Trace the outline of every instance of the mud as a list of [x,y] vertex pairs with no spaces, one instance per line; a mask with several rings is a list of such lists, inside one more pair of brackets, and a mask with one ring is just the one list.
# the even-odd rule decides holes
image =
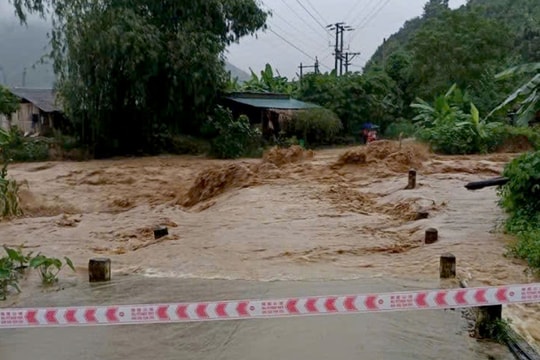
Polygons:
[[[395,276],[418,280],[437,279],[440,254],[453,252],[458,260],[458,276],[476,285],[497,285],[535,281],[525,271],[524,263],[503,256],[510,239],[496,229],[505,216],[497,206],[496,188],[470,192],[463,187],[466,183],[500,174],[504,166],[515,154],[443,157],[429,154],[423,146],[412,143],[380,142],[366,147],[318,151],[313,154],[293,150],[289,153],[275,152],[263,159],[228,161],[209,160],[200,157],[168,156],[81,162],[51,162],[40,164],[14,164],[9,173],[19,180],[27,180],[28,186],[21,195],[25,217],[0,224],[1,242],[13,245],[24,244],[36,251],[58,256],[69,256],[83,269],[91,257],[106,256],[112,258],[114,275],[137,274],[153,277],[256,280],[341,280]],[[533,321],[522,323],[519,331],[540,344],[540,332]],[[431,226],[439,229],[440,241],[430,246],[423,245],[424,231]],[[406,190],[407,172],[412,166],[418,170],[417,189]],[[157,242],[150,231],[157,225],[168,225],[170,235]],[[532,316],[522,308],[512,308],[510,314],[516,319]],[[418,212],[428,213],[428,219],[417,218]]]
[[293,147],[285,148],[274,147],[263,154],[263,162],[273,164],[279,167],[287,164],[294,163],[306,160],[312,159],[314,156],[314,152],[311,150],[305,150],[299,146],[291,146]]

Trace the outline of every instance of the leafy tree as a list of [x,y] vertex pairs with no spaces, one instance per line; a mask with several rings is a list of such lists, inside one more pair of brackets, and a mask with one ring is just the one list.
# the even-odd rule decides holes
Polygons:
[[289,136],[294,136],[297,138],[302,139],[310,146],[334,144],[337,136],[342,131],[342,124],[339,118],[332,111],[321,108],[300,111],[294,114],[291,120],[287,122],[285,129]]
[[518,109],[516,113],[516,125],[521,126],[528,126],[531,121],[535,119],[540,111],[540,63],[532,63],[511,68],[497,75],[497,79],[503,79],[525,73],[533,73],[533,76],[520,87],[503,102],[490,113],[492,114],[502,109],[506,109],[510,105],[514,103],[518,103]]
[[198,133],[201,124],[212,110],[219,91],[226,87],[227,76],[224,70],[223,54],[227,45],[264,27],[267,14],[259,8],[255,0],[188,0],[180,2],[173,0],[106,0],[102,1],[42,0],[13,0],[18,15],[23,21],[28,12],[44,13],[51,8],[54,27],[51,38],[54,67],[58,77],[58,86],[67,114],[80,133],[82,142],[93,146],[97,155],[109,155],[121,152],[156,151],[153,139],[160,134]]
[[430,0],[425,4],[424,9],[424,18],[436,17],[449,10],[449,0]]
[[304,77],[299,93],[299,97],[304,100],[315,103],[333,111],[342,120],[344,133],[358,135],[362,123],[371,122],[380,125],[383,129],[398,116],[402,109],[402,104],[395,83],[386,73],[379,71],[373,71],[363,75],[359,74],[349,74],[345,76],[337,77],[331,74],[310,74]]
[[204,129],[207,135],[213,137],[211,151],[216,157],[224,159],[236,158],[248,155],[250,151],[255,151],[260,144],[261,136],[262,135],[258,129],[252,128],[248,116],[242,115],[235,120],[231,111],[220,106],[216,106],[212,115],[204,125]]
[[430,19],[421,28],[409,44],[409,48],[413,55],[411,66],[411,72],[415,74],[413,82],[408,90],[420,97],[429,98],[434,94],[443,92],[450,86],[455,83],[461,88],[468,89],[473,97],[482,97],[480,86],[480,80],[489,69],[496,69],[502,67],[506,63],[511,40],[507,29],[500,23],[494,20],[486,19],[476,12],[464,10],[460,11],[447,11],[445,15]]
[[6,88],[0,85],[0,114],[9,116],[17,111],[19,107],[19,99],[15,96]]

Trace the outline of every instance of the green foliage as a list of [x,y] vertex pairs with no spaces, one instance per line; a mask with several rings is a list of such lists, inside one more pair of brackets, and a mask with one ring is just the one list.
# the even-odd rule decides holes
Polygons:
[[119,0],[97,1],[47,0],[13,0],[21,20],[30,10],[42,14],[49,9],[54,25],[51,40],[54,69],[58,76],[58,87],[65,110],[82,142],[97,156],[132,153],[156,153],[155,139],[160,146],[163,135],[171,137],[181,134],[197,135],[201,125],[212,111],[218,94],[226,85],[223,55],[227,46],[242,37],[251,34],[264,27],[267,14],[259,8],[256,0],[188,0],[180,2],[176,0]]
[[19,292],[20,292],[19,285],[18,287],[19,276],[18,272],[15,270],[15,266],[13,260],[9,256],[5,256],[0,258],[0,300],[5,300],[9,292],[10,288],[12,288]]
[[251,78],[239,87],[241,91],[261,92],[278,93],[287,94],[291,95],[297,91],[296,83],[291,83],[287,78],[282,76],[278,73],[274,75],[274,70],[270,64],[266,64],[265,69],[260,73],[260,77],[252,70],[250,68],[251,74]]
[[38,255],[30,259],[29,266],[33,269],[39,270],[39,273],[42,280],[43,284],[50,285],[58,281],[58,274],[66,265],[74,271],[75,271],[74,265],[70,259],[64,256],[64,262],[57,258],[50,258],[42,254],[38,254]]
[[211,151],[216,157],[224,159],[230,159],[242,157],[247,155],[255,149],[259,147],[261,136],[260,131],[251,127],[250,122],[248,117],[243,115],[236,119],[234,119],[231,111],[220,106],[215,109],[213,116],[208,121],[205,127],[205,133],[209,136],[213,137],[211,144]]
[[13,261],[15,265],[17,265],[15,269],[19,270],[23,269],[27,267],[32,257],[33,252],[27,253],[29,254],[24,254],[22,250],[23,250],[22,246],[17,249],[13,249],[8,247],[4,245],[4,249],[11,261]]
[[363,75],[359,74],[351,74],[339,77],[331,74],[318,75],[310,74],[304,77],[299,94],[300,99],[320,105],[334,112],[342,122],[344,133],[348,135],[356,135],[360,132],[362,123],[370,122],[379,125],[383,130],[399,116],[403,107],[403,103],[398,93],[394,82],[386,73],[373,71]]
[[509,215],[506,225],[506,231],[517,236],[517,241],[514,245],[510,247],[510,254],[526,260],[531,268],[536,270],[540,270],[540,229],[538,226],[540,219],[540,201],[538,201],[540,193],[540,151],[524,154],[507,165],[503,174],[511,180],[499,190],[500,204]]
[[321,108],[300,111],[294,114],[291,120],[286,124],[285,131],[288,136],[302,139],[310,146],[325,145],[335,143],[336,138],[343,128],[341,121],[332,111]]
[[400,119],[390,124],[386,129],[384,133],[384,137],[390,139],[408,138],[413,137],[416,133],[418,129],[412,122],[404,120],[405,119]]
[[9,116],[17,111],[19,107],[19,99],[12,94],[8,89],[0,85],[0,114]]
[[11,288],[15,289],[17,292],[21,292],[19,285],[20,275],[28,268],[39,270],[42,281],[44,285],[49,285],[58,281],[58,273],[66,266],[75,271],[74,265],[70,259],[66,257],[62,260],[55,258],[50,258],[40,254],[32,257],[32,252],[24,254],[22,247],[15,249],[4,246],[6,256],[0,257],[0,300],[5,300]]
[[540,271],[540,230],[536,229],[529,229],[521,227],[517,228],[515,226],[517,225],[510,225],[508,231],[512,233],[518,229],[520,230],[515,233],[517,237],[517,241],[509,247],[509,255],[526,260],[529,267],[536,272]]
[[[401,29],[384,41],[366,66],[366,73],[375,69],[384,69],[396,82],[401,92],[403,101],[408,104],[417,96],[431,101],[434,95],[446,90],[451,84],[456,83],[470,94],[471,99],[482,113],[486,113],[502,102],[510,91],[517,86],[519,79],[509,79],[505,81],[494,81],[495,74],[508,67],[519,63],[540,61],[540,24],[537,20],[540,15],[540,3],[535,0],[469,0],[466,5],[454,10],[448,9],[447,2],[440,0],[430,0],[426,5],[422,16],[407,21]],[[410,117],[407,109],[401,116]]]
[[[440,93],[446,90],[451,84],[455,83],[462,88],[468,88],[471,95],[480,95],[481,80],[486,72],[493,68],[499,68],[507,62],[509,48],[511,44],[511,39],[505,26],[495,20],[487,19],[473,11],[446,11],[444,15],[427,20],[409,44],[409,50],[413,55],[410,69],[414,76],[413,81],[408,90],[420,97],[427,98],[434,94]],[[481,110],[488,111],[492,106]]]
[[512,214],[520,212],[520,217],[534,217],[540,214],[540,201],[534,201],[540,194],[540,151],[537,151],[524,154],[507,165],[504,171],[504,175],[510,179],[510,182],[502,188],[501,193],[502,199],[501,204],[505,210]]
[[511,104],[518,103],[519,107],[516,113],[517,118],[515,124],[519,126],[528,126],[531,121],[535,120],[537,115],[540,110],[540,62],[536,63],[526,64],[511,68],[497,75],[497,79],[504,79],[525,73],[533,73],[533,77],[520,87],[503,102],[490,113],[492,114],[506,108]]
[[7,149],[11,141],[11,134],[0,128],[0,150],[2,166],[0,170],[0,218],[3,218],[22,215],[22,210],[20,206],[19,196],[20,184],[14,180],[8,178],[7,167],[11,160],[10,155]]
[[12,127],[9,132],[8,141],[7,140],[2,148],[3,149],[5,158],[10,161],[21,162],[44,161],[49,158],[49,147],[52,142],[51,139],[45,138],[25,138],[20,130],[16,127]]
[[[432,106],[421,98],[411,105],[419,114],[413,119],[420,128],[419,138],[431,145],[434,151],[446,154],[467,154],[485,152],[493,149],[497,143],[495,136],[504,125],[497,122],[490,123],[480,119],[479,111],[473,103],[467,101],[467,94],[463,93],[455,85],[444,95],[438,96]],[[470,106],[468,113],[464,110],[467,104]]]

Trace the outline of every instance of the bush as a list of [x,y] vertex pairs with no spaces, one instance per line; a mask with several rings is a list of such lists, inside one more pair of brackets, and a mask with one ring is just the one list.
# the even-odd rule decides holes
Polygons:
[[295,136],[299,139],[303,139],[307,145],[311,146],[335,144],[337,137],[343,128],[342,123],[335,113],[329,110],[320,108],[321,109],[316,109],[300,111],[294,114],[292,119],[287,123],[284,129],[288,136],[292,137]]
[[466,96],[454,85],[447,93],[436,98],[432,106],[419,98],[412,106],[419,114],[413,119],[420,128],[418,135],[421,140],[430,144],[434,151],[445,154],[462,154],[483,153],[493,150],[498,142],[497,134],[501,134],[505,124],[498,122],[487,122],[481,119],[479,112],[475,105],[466,101]]
[[535,216],[540,213],[540,151],[524,154],[511,162],[507,165],[504,171],[504,176],[510,179],[509,183],[502,187],[500,191],[502,207],[513,216],[518,215],[521,217]]
[[517,234],[518,239],[516,243],[510,246],[509,253],[510,255],[526,260],[529,267],[537,271],[540,269],[540,230],[536,229],[537,230],[532,230],[523,231]]
[[236,119],[234,119],[231,111],[220,106],[218,106],[215,110],[213,115],[204,127],[203,132],[214,137],[211,142],[211,150],[212,154],[219,158],[226,159],[231,159],[249,155],[254,153],[260,148],[261,140],[261,132],[257,129],[252,128],[248,117],[243,115]]
[[494,143],[492,147],[498,149],[514,151],[523,151],[530,150],[531,146],[534,149],[540,149],[540,130],[527,127],[516,127],[507,125],[495,130],[493,139]]
[[540,269],[540,229],[538,226],[540,219],[540,151],[536,151],[522,155],[507,165],[503,175],[511,180],[499,190],[500,204],[508,213],[509,217],[506,223],[506,228],[507,232],[517,235],[517,242],[510,249],[510,253],[520,258],[526,259],[531,268]]
[[398,139],[401,135],[404,138],[409,138],[414,136],[417,132],[417,128],[412,122],[404,120],[398,120],[398,121],[391,123],[386,129],[384,133],[384,137],[388,139]]
[[22,215],[22,210],[20,206],[19,195],[20,184],[13,179],[8,178],[7,168],[10,161],[10,155],[7,148],[11,140],[11,134],[0,128],[0,158],[1,162],[0,177],[0,219],[6,217],[18,216]]
[[24,138],[20,130],[15,127],[12,127],[9,133],[9,141],[4,146],[5,155],[11,160],[17,162],[45,161],[49,159],[49,147],[52,142],[51,140],[44,138]]

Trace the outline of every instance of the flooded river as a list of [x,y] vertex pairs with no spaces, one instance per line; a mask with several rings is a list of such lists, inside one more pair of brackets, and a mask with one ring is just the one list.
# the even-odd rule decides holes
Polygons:
[[[459,311],[425,311],[421,312],[305,318],[216,322],[206,323],[86,328],[16,330],[0,330],[0,359],[8,360],[132,359],[171,359],[224,359],[269,359],[337,359],[513,359],[505,347],[491,343],[481,343],[469,337],[466,324]],[[66,287],[63,291],[42,294],[38,297],[22,296],[21,306],[63,306],[89,304],[116,304],[236,299],[338,294],[411,290],[437,285],[393,280],[362,280],[342,282],[264,282],[152,279],[129,276],[115,280],[112,284],[89,286],[82,281]]]
[[[157,280],[165,277],[184,291],[179,292],[158,290],[157,295],[181,296],[180,300],[201,300],[263,294],[275,296],[281,291],[308,291],[320,289],[311,281],[321,281],[320,292],[351,292],[351,285],[333,288],[328,281],[372,279],[366,283],[351,282],[366,290],[371,286],[385,286],[384,278],[404,278],[426,285],[438,280],[439,256],[448,251],[457,256],[458,277],[473,285],[499,285],[533,282],[523,262],[502,256],[511,240],[496,229],[505,217],[498,207],[495,188],[470,193],[463,187],[467,182],[498,176],[513,154],[446,157],[433,156],[418,144],[379,142],[364,148],[326,150],[313,153],[300,150],[273,151],[262,160],[215,161],[199,157],[166,156],[83,162],[54,162],[12,165],[9,174],[28,183],[21,194],[26,217],[0,223],[1,243],[14,246],[24,244],[27,250],[60,257],[69,256],[77,264],[78,275],[64,273],[64,277],[84,278],[88,259],[103,256],[112,258],[114,276],[134,275]],[[108,346],[131,341],[117,334],[136,334],[142,339],[155,335],[155,342],[172,352],[182,351],[180,358],[197,358],[196,353],[189,355],[189,349],[202,349],[216,328],[220,340],[210,348],[208,358],[246,358],[247,343],[256,344],[257,357],[292,358],[281,354],[303,351],[299,357],[327,358],[330,350],[347,346],[347,358],[367,350],[366,343],[381,352],[386,344],[401,344],[389,349],[384,358],[404,358],[391,354],[403,346],[405,357],[422,348],[427,359],[433,354],[456,354],[450,349],[464,347],[474,353],[474,347],[465,335],[425,324],[449,323],[458,328],[463,324],[455,313],[433,315],[425,313],[421,315],[392,314],[382,317],[380,333],[388,333],[387,337],[375,336],[360,341],[371,328],[374,317],[291,320],[232,324],[155,327],[140,330],[125,328],[110,329],[50,330],[15,334],[10,341],[21,344],[36,335],[40,350],[63,338],[70,338],[79,345],[72,348],[90,349],[99,341],[104,352]],[[504,309],[518,331],[534,344],[540,344],[539,307],[526,305]],[[424,231],[431,226],[439,229],[440,241],[430,246],[423,245]],[[408,169],[418,169],[418,188],[406,191]],[[159,240],[153,239],[153,228],[158,225],[168,226],[169,235]],[[133,354],[145,353],[141,343],[135,339]],[[216,293],[211,293],[207,280],[230,280],[216,282]],[[236,325],[243,336],[227,340]],[[72,290],[72,299],[91,301],[90,297],[79,297],[77,290]],[[428,219],[416,218],[420,211],[429,213]],[[434,344],[441,343],[442,352],[429,343],[432,335]],[[348,330],[345,334],[331,331],[345,326]],[[122,301],[112,291],[110,301]],[[300,331],[308,328],[309,342]],[[333,339],[331,344],[321,341],[323,336]],[[186,339],[190,341],[174,343],[172,338]],[[149,291],[142,300],[152,301]],[[199,338],[189,337],[193,333],[204,334]],[[444,340],[449,331],[454,340]],[[196,292],[185,284],[195,284]],[[286,281],[280,285],[268,281]]]

